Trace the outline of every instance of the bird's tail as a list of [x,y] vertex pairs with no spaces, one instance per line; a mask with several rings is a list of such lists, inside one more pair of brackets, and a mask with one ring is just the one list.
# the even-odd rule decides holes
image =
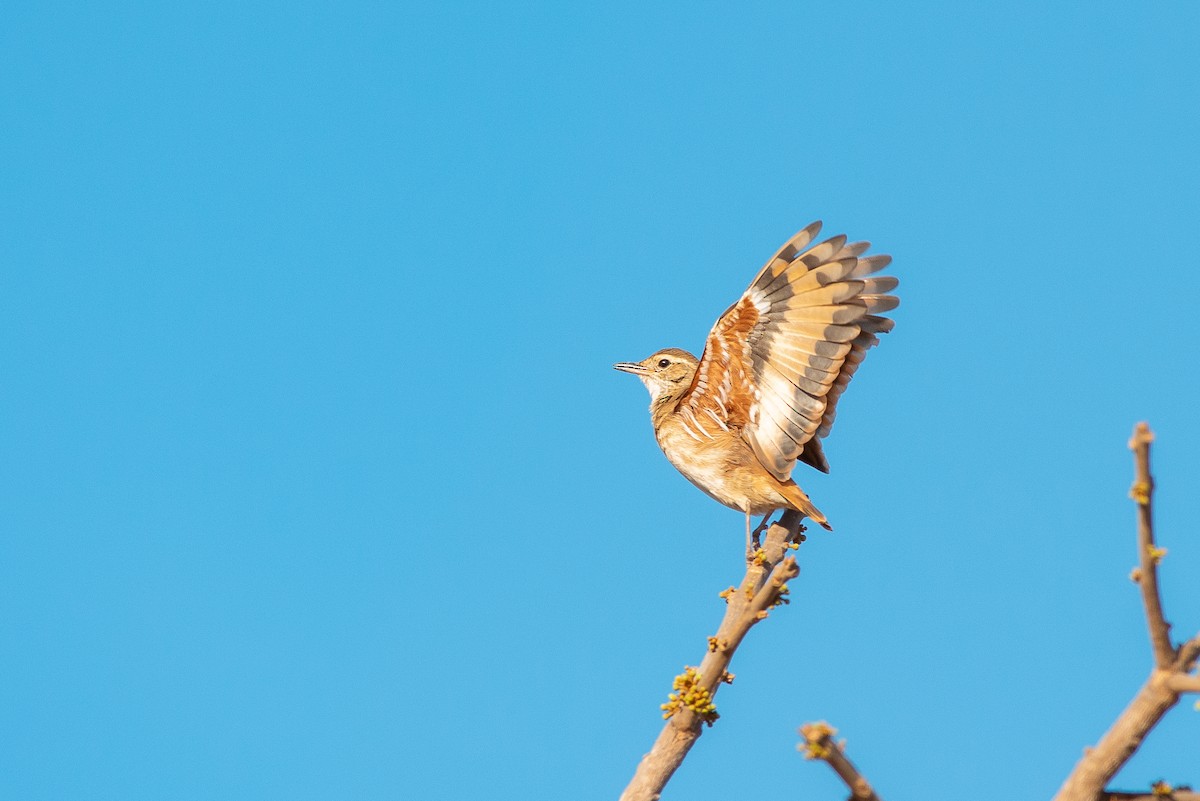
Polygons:
[[809,498],[794,481],[790,481],[783,486],[783,494],[795,509],[827,530],[833,530],[824,514],[813,504]]

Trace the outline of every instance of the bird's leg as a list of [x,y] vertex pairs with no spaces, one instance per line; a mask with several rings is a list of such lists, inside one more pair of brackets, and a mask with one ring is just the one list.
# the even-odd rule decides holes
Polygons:
[[761,547],[761,540],[760,536],[768,527],[768,521],[770,517],[770,513],[763,517],[763,521],[755,528],[751,531],[751,514],[748,510],[745,514],[746,518],[747,558],[750,561]]
[[750,525],[751,521],[751,515],[748,509],[745,513],[746,527],[746,558],[748,562],[752,560],[758,548],[758,541],[757,532],[752,534]]

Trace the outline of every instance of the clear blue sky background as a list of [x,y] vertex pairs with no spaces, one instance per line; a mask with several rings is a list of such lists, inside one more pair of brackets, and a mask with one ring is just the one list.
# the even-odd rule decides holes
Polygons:
[[[1127,436],[1137,419],[1155,425],[1165,605],[1181,636],[1200,629],[1200,495],[1196,485],[1200,182],[1200,7],[1191,2],[1055,4],[886,3],[498,5],[255,3],[8,4],[0,14],[0,751],[0,799],[614,799],[655,735],[672,676],[697,661],[724,608],[716,593],[741,576],[742,517],[705,498],[667,465],[651,438],[644,388],[609,365],[673,345],[699,351],[709,327],[782,240],[815,217],[894,256],[903,299],[897,326],[851,385],[828,445],[832,475],[796,474],[838,529],[805,545],[791,605],[753,632],[734,662],[738,682],[717,696],[722,716],[678,773],[667,798],[842,798],[833,776],[793,752],[799,723],[828,718],[888,800],[1047,798],[1148,674],[1149,654],[1137,591]],[[1118,783],[1200,782],[1200,716],[1188,702],[1154,733]]]

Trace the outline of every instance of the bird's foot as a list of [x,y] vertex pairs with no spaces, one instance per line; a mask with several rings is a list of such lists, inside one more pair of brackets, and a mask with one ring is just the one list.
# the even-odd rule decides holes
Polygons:
[[752,538],[756,547],[761,543],[761,534],[768,530],[769,526],[770,514],[766,514],[757,527],[752,531]]

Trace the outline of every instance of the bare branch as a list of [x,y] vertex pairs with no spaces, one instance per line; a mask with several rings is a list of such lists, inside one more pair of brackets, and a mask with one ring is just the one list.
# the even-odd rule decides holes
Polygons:
[[1129,444],[1135,455],[1135,481],[1130,493],[1138,507],[1138,540],[1140,564],[1134,576],[1140,585],[1153,649],[1155,666],[1145,684],[1094,748],[1087,749],[1056,795],[1053,801],[1095,801],[1100,798],[1121,798],[1120,794],[1104,794],[1104,787],[1136,751],[1146,736],[1168,711],[1178,702],[1181,692],[1192,691],[1194,677],[1189,673],[1200,653],[1200,635],[1176,651],[1169,641],[1169,626],[1164,619],[1157,581],[1158,563],[1165,552],[1156,546],[1153,533],[1152,516],[1153,483],[1149,466],[1149,447],[1154,437],[1146,423],[1138,423]]
[[846,785],[851,793],[849,801],[881,801],[870,784],[844,754],[844,742],[838,743],[833,740],[836,730],[824,722],[803,724],[799,731],[806,741],[798,746],[807,759],[819,759],[828,763]]
[[707,652],[698,668],[688,668],[675,680],[676,691],[664,707],[667,722],[651,749],[640,762],[633,778],[621,796],[621,801],[655,801],[700,735],[705,723],[711,725],[717,716],[712,699],[721,684],[732,682],[733,676],[727,672],[734,653],[750,629],[759,621],[766,618],[771,608],[786,602],[787,581],[800,574],[795,559],[787,555],[794,541],[800,538],[800,515],[790,510],[768,530],[765,542],[755,558],[748,561],[747,571],[740,587],[723,592],[727,605],[724,618],[716,634],[709,638]]
[[1156,666],[1160,669],[1168,669],[1175,657],[1175,651],[1170,642],[1169,631],[1170,627],[1164,617],[1158,585],[1157,574],[1158,564],[1165,552],[1156,546],[1153,529],[1152,506],[1154,484],[1149,465],[1149,453],[1154,437],[1147,424],[1143,422],[1135,427],[1129,446],[1135,456],[1135,480],[1130,492],[1138,507],[1138,544],[1140,568],[1134,575],[1141,589]]
[[1156,670],[1109,730],[1094,748],[1088,749],[1055,797],[1053,801],[1092,801],[1117,772],[1136,751],[1147,734],[1178,701],[1179,695],[1168,687],[1166,682],[1167,674]]

